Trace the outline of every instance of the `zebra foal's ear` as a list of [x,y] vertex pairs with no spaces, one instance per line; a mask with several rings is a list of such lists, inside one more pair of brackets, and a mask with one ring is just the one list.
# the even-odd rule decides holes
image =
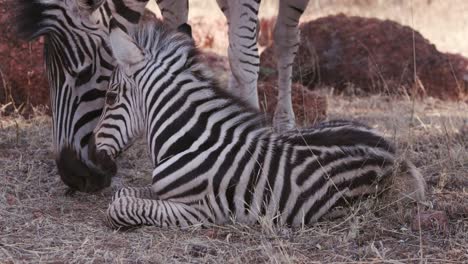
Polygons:
[[190,38],[193,38],[192,33],[192,29],[190,25],[186,23],[182,24],[177,28],[177,32],[178,30],[179,32],[187,34]]
[[130,66],[140,62],[144,60],[144,53],[126,32],[119,27],[117,22],[112,18],[110,25],[110,42],[113,54],[117,61],[119,65],[126,66]]
[[76,0],[79,7],[85,10],[92,12],[99,8],[106,0]]

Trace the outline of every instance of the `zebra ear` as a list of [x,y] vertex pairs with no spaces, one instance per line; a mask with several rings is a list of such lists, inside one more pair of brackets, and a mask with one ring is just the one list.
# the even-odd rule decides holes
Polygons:
[[113,19],[111,22],[110,38],[110,42],[114,57],[115,57],[119,65],[126,66],[130,66],[138,63],[144,60],[144,53],[126,32],[119,27],[112,23]]
[[106,0],[75,0],[77,1],[77,5],[84,10],[86,10],[92,12],[99,8],[105,1]]
[[178,30],[179,32],[187,34],[189,37],[193,39],[192,33],[192,29],[190,25],[186,23],[182,24],[177,28],[177,32]]

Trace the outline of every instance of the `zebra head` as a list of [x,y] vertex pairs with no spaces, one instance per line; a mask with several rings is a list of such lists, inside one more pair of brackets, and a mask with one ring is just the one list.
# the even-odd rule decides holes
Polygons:
[[[136,85],[134,80],[131,76],[138,70],[145,61],[145,54],[119,27],[118,32],[118,36],[111,34],[111,40],[113,52],[119,66],[116,67],[112,75],[106,97],[104,111],[98,124],[94,130],[94,134],[91,141],[95,144],[90,151],[90,156],[100,164],[106,164],[109,156],[113,159],[131,144],[144,131],[144,123],[145,117],[143,113],[143,95]],[[113,19],[111,24],[118,26]]]
[[[117,62],[117,66],[111,76],[110,87],[107,93],[105,109],[99,122],[94,131],[93,140],[96,149],[90,152],[99,164],[104,164],[109,156],[114,158],[125,149],[140,135],[144,132],[150,137],[154,128],[154,123],[146,122],[148,118],[157,116],[160,111],[156,106],[165,105],[159,101],[163,100],[161,94],[165,94],[169,86],[173,85],[174,79],[179,75],[174,73],[182,71],[193,64],[191,57],[196,55],[193,40],[184,32],[172,30],[165,24],[154,21],[141,24],[138,31],[128,35],[112,18],[110,36],[110,45]],[[190,82],[190,80],[181,80],[180,83]],[[200,74],[200,78],[205,77]]]
[[89,140],[102,112],[106,91],[115,60],[107,44],[108,38],[108,26],[110,14],[107,6],[97,2],[89,6],[90,1],[80,0],[18,0],[17,15],[18,31],[24,38],[33,39],[43,35],[45,40],[44,53],[47,77],[49,82],[53,125],[53,143],[58,171],[63,182],[72,189],[87,192],[97,191],[110,185],[111,177],[116,171],[115,164],[106,164],[107,170],[102,170],[100,164],[91,161],[88,154]]

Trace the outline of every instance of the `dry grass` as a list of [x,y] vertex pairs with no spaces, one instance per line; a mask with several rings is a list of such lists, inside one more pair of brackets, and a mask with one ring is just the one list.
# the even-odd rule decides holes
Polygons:
[[[260,226],[248,227],[238,225],[172,230],[144,227],[122,232],[113,231],[104,225],[104,214],[114,187],[123,186],[146,186],[150,181],[151,168],[144,143],[140,141],[119,159],[119,174],[114,181],[113,187],[92,195],[78,193],[72,196],[65,196],[66,188],[59,179],[52,152],[50,118],[38,111],[32,119],[25,120],[20,116],[3,116],[0,105],[0,263],[150,263],[421,263],[465,263],[468,258],[468,120],[468,104],[461,102],[443,102],[431,99],[414,102],[410,99],[375,96],[365,98],[336,96],[325,89],[321,92],[329,96],[329,118],[356,118],[375,127],[397,142],[402,157],[412,160],[421,170],[429,186],[429,200],[434,209],[445,211],[449,217],[447,232],[436,229],[419,232],[411,229],[409,220],[395,211],[381,210],[382,204],[371,200],[354,205],[351,215],[299,229],[277,228],[270,225],[267,218]],[[342,4],[348,0],[311,0],[306,18],[341,12],[393,19],[414,26],[444,50],[468,54],[468,41],[464,41],[468,22],[466,2],[461,0],[433,0],[429,6],[423,4],[427,0],[400,1],[396,0],[372,1],[370,6]],[[215,1],[191,1],[194,6],[192,17],[217,8]],[[276,7],[269,1],[264,0],[263,13],[272,15]],[[217,11],[213,16],[217,19],[223,15]],[[408,11],[412,5],[413,12]]]
[[[237,225],[220,227],[196,228],[185,230],[167,230],[150,227],[145,227],[123,232],[116,232],[106,227],[103,221],[106,208],[112,192],[111,188],[97,194],[87,195],[78,193],[71,197],[64,194],[66,189],[58,177],[51,150],[50,135],[51,127],[50,118],[40,114],[28,121],[18,117],[4,117],[0,119],[0,263],[36,262],[115,263],[258,263],[262,262],[279,263],[383,263],[460,263],[468,259],[468,215],[466,202],[468,198],[468,171],[467,134],[461,135],[460,128],[468,119],[468,105],[464,103],[444,103],[430,99],[421,102],[378,96],[363,98],[330,96],[329,110],[331,118],[356,118],[371,124],[397,141],[403,157],[412,159],[422,171],[429,184],[430,194],[429,199],[436,210],[444,210],[449,214],[448,232],[441,232],[436,229],[420,233],[412,230],[408,221],[379,208],[380,204],[369,201],[356,205],[351,215],[301,229],[274,228],[266,221],[262,226],[246,227]],[[151,168],[143,141],[139,143],[125,153],[119,161],[120,171],[114,185],[143,186],[149,183]]]

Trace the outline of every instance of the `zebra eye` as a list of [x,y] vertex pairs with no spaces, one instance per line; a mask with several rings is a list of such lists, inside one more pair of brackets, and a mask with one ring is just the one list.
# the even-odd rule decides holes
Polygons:
[[106,104],[111,105],[113,105],[116,101],[117,97],[117,93],[113,92],[108,92],[106,96]]

